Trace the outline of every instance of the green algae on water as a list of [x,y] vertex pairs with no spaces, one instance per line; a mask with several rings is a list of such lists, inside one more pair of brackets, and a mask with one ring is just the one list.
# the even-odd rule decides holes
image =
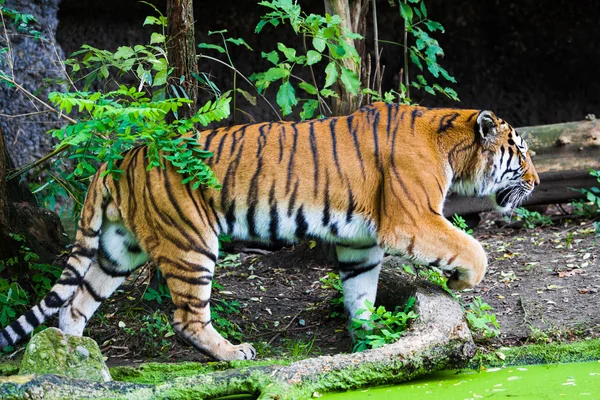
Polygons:
[[531,365],[518,367],[492,368],[478,372],[470,370],[461,372],[451,371],[445,371],[434,373],[426,377],[395,386],[358,390],[349,392],[324,395],[321,399],[328,400],[359,400],[363,399],[376,400],[388,400],[392,398],[419,399],[464,399],[496,397],[501,398],[544,399],[575,399],[600,400],[600,362],[593,362],[544,365]]

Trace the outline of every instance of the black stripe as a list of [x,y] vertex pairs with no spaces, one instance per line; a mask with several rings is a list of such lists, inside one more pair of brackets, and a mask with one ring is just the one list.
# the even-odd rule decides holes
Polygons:
[[417,108],[413,108],[415,109],[411,112],[411,130],[413,137],[415,134],[415,126],[416,118],[421,116],[423,113],[422,111]]
[[353,213],[355,209],[355,204],[352,191],[349,184],[348,185],[348,201],[349,203],[347,211],[346,220],[349,223],[351,221]]
[[282,162],[284,151],[283,153],[284,147],[283,141],[285,138],[285,126],[283,125],[281,125],[281,130],[278,137],[279,143],[279,158],[278,162],[280,163]]
[[[15,343],[10,336],[8,332],[4,329],[2,330],[0,330],[0,334],[4,339],[5,343],[10,346],[11,346]],[[2,344],[1,341],[0,344]]]
[[379,152],[379,144],[378,131],[378,127],[380,116],[379,112],[375,109],[373,111],[374,115],[372,127],[374,144],[374,151],[375,161],[376,167],[380,169],[382,173],[382,169],[380,161]]
[[304,238],[306,235],[308,228],[308,224],[305,217],[303,209],[303,206],[300,206],[296,215],[296,229],[295,236],[298,238]]
[[329,175],[327,172],[326,177],[325,187],[324,194],[325,198],[324,199],[324,206],[322,219],[322,223],[325,227],[329,224],[330,220],[330,209],[329,188]]
[[285,190],[286,196],[289,192],[291,183],[291,179],[293,174],[294,162],[294,158],[296,151],[298,132],[297,128],[295,123],[292,124],[293,134],[293,142],[292,147],[290,151],[290,157],[288,165],[288,170],[286,184],[286,188]]
[[309,139],[311,151],[313,158],[314,172],[313,181],[314,185],[313,194],[315,198],[317,197],[319,180],[319,166],[318,151],[316,139],[314,129],[314,121],[311,121],[309,125]]
[[219,163],[224,145],[225,142],[228,137],[229,136],[225,133],[223,133],[220,142],[219,140],[219,145],[217,149],[215,163]]
[[40,325],[43,321],[39,321],[38,317],[35,314],[34,310],[32,309],[24,313],[24,317],[28,323],[28,324],[34,328]]
[[46,308],[59,308],[64,304],[66,300],[61,299],[59,295],[55,292],[54,291],[50,291],[43,300],[46,306]]
[[297,194],[299,185],[299,181],[296,181],[293,192],[292,191],[288,205],[288,211],[287,213],[289,218],[292,215],[295,204]]
[[100,230],[96,230],[89,228],[85,228],[80,226],[78,229],[78,233],[79,232],[84,236],[90,238],[94,238],[98,236],[100,232]]
[[444,133],[447,130],[453,127],[454,126],[454,122],[459,115],[458,111],[453,113],[446,115],[443,116],[440,120],[439,126],[438,129],[438,134]]
[[72,266],[68,264],[64,267],[63,272],[66,271],[70,272],[78,281],[82,281],[82,277],[78,271]]
[[372,244],[360,246],[349,245],[343,244],[337,244],[337,246],[338,246],[355,250],[364,250],[373,248],[377,246],[378,246],[376,242],[375,244]]
[[230,205],[227,209],[225,216],[228,229],[227,233],[230,234],[233,232],[234,226],[236,219],[235,214],[236,202],[237,201],[233,200]]
[[[109,268],[105,266],[101,259],[98,259],[98,265],[103,272],[104,273],[109,276],[113,278],[124,277],[126,277],[130,275],[132,271],[128,270],[118,270]],[[109,261],[110,264],[110,260],[105,260]]]
[[212,131],[207,136],[204,145],[204,150],[208,151],[210,148],[211,142],[217,132],[218,131],[214,130]]
[[95,250],[93,249],[88,248],[84,248],[78,245],[77,245],[75,246],[74,246],[71,252],[71,256],[80,256],[88,258],[93,258],[95,254]]
[[357,155],[358,158],[361,166],[361,171],[364,179],[366,176],[366,174],[363,160],[361,155],[360,146],[357,135],[358,125],[355,130],[354,128],[353,130],[352,124],[354,117],[355,116],[351,115],[347,117],[347,127],[353,138],[353,141]]
[[210,285],[213,278],[212,275],[207,275],[196,277],[189,277],[168,273],[164,274],[164,278],[168,281],[174,279],[192,285]]
[[270,213],[270,224],[269,222],[270,239],[272,242],[276,242],[278,238],[279,220],[279,215],[278,210],[277,201],[275,197],[275,182],[273,182],[271,188],[269,195]]
[[101,302],[105,300],[105,297],[99,295],[91,285],[89,282],[84,280],[82,283],[87,292],[91,295],[96,302]]
[[332,150],[334,162],[336,166],[336,168],[340,177],[342,176],[341,167],[339,163],[337,148],[337,140],[335,130],[338,119],[336,118],[332,118],[329,125],[331,137],[332,145]]
[[9,326],[20,338],[25,337],[27,334],[23,328],[18,320],[12,322]]
[[137,254],[142,253],[142,250],[138,243],[127,243],[127,250],[130,254],[131,253]]
[[342,261],[338,260],[338,267],[340,271],[347,272],[352,271],[355,269],[360,265],[364,264],[364,260],[356,261]]
[[[230,149],[230,154],[228,155],[232,156],[237,146],[237,143],[244,138],[246,129],[249,125],[247,124],[243,126],[238,130],[233,133],[232,143]],[[240,133],[240,135],[238,139],[237,134]]]
[[375,263],[366,265],[360,268],[355,269],[347,273],[346,274],[345,272],[343,277],[341,277],[342,282],[346,281],[346,280],[354,278],[362,274],[370,271],[380,265],[380,261]]

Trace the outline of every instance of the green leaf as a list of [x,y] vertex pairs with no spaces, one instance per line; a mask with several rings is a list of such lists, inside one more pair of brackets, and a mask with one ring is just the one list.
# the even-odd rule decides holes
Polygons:
[[307,65],[312,65],[318,62],[322,59],[322,57],[321,53],[313,50],[309,50],[306,55],[307,59]]
[[313,47],[318,51],[322,53],[325,50],[326,44],[325,40],[321,37],[315,36],[312,40]]
[[400,2],[400,13],[403,19],[404,19],[407,26],[412,25],[413,16],[413,12],[412,7],[405,3]]
[[420,5],[420,7],[423,18],[427,18],[427,10],[424,2],[422,1]]
[[128,46],[120,46],[117,51],[117,52],[114,53],[114,58],[116,59],[129,58],[133,56],[135,54],[132,48]]
[[290,114],[292,110],[292,107],[298,104],[298,101],[295,95],[295,90],[289,81],[282,84],[278,90],[276,100],[278,104],[281,108],[284,116]]
[[338,94],[332,90],[330,89],[325,88],[321,90],[320,91],[321,96],[326,98],[328,97],[332,97],[339,98]]
[[296,57],[296,50],[292,48],[289,48],[282,43],[279,42],[277,46],[280,51],[284,54],[287,60],[291,62],[295,62],[297,58]]
[[430,32],[433,32],[437,30],[441,31],[443,34],[445,31],[443,27],[440,23],[434,21],[428,20],[427,20],[423,22],[425,23],[425,24],[428,28]]
[[241,45],[245,46],[248,50],[253,51],[253,49],[241,38],[236,38],[238,39],[232,38],[228,38],[225,40],[239,46]]
[[337,81],[338,77],[338,71],[336,63],[332,60],[327,66],[325,70],[326,76],[325,88],[326,88],[332,85]]
[[275,51],[268,52],[270,53],[261,52],[261,56],[264,58],[265,58],[272,63],[276,65],[279,63],[279,56],[277,52]]
[[312,85],[306,82],[301,82],[297,85],[308,93],[312,95],[316,95],[317,93],[317,89]]
[[353,71],[344,67],[341,67],[341,80],[344,85],[349,92],[353,94],[358,94],[360,86],[360,81],[356,73]]
[[219,51],[220,53],[224,53],[226,52],[225,49],[221,46],[213,44],[207,43],[200,43],[198,46],[199,48],[212,49]]
[[288,77],[290,75],[290,71],[286,69],[277,67],[272,67],[264,73],[263,79],[266,81],[271,82],[284,78]]
[[315,110],[317,109],[318,105],[318,101],[316,100],[307,100],[303,105],[303,111],[299,113],[302,120],[306,120],[312,118],[313,118]]
[[148,25],[162,25],[160,21],[157,17],[151,16],[147,16],[143,23],[143,26]]
[[153,32],[151,35],[150,44],[154,44],[156,43],[160,44],[165,42],[165,36],[162,34],[157,32]]

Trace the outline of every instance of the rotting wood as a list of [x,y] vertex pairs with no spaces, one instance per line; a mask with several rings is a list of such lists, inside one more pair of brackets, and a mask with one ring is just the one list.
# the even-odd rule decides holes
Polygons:
[[459,303],[439,287],[428,282],[396,270],[400,259],[390,257],[385,260],[384,272],[402,276],[385,282],[386,287],[396,282],[400,286],[392,288],[391,292],[402,295],[396,298],[387,298],[389,308],[410,296],[416,297],[416,311],[420,316],[396,343],[377,349],[356,353],[317,357],[282,365],[257,366],[250,363],[239,368],[179,378],[156,386],[117,382],[95,383],[59,377],[52,375],[25,378],[16,376],[11,383],[10,377],[0,382],[0,397],[10,395],[14,398],[44,399],[67,398],[83,398],[148,399],[177,397],[194,398],[216,397],[244,393],[260,395],[259,399],[302,399],[311,397],[314,392],[323,392],[397,383],[413,379],[435,370],[461,367],[473,357],[476,349]]

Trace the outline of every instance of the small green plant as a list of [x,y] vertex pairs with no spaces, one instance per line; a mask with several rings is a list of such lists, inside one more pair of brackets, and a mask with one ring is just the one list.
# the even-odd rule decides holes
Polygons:
[[466,312],[466,316],[470,329],[474,332],[483,336],[483,338],[488,338],[497,337],[500,333],[499,329],[500,327],[496,319],[496,315],[489,312],[494,309],[487,303],[482,300],[480,296],[478,296],[473,298],[471,303],[467,306]]
[[296,338],[290,339],[283,339],[282,344],[283,349],[283,353],[287,356],[293,359],[302,359],[308,357],[313,350],[316,337],[316,333],[311,339],[307,340],[301,340]]
[[24,312],[34,303],[42,299],[52,287],[54,283],[61,273],[61,268],[57,266],[47,264],[39,263],[39,256],[26,246],[24,235],[10,233],[10,236],[15,240],[21,243],[19,251],[19,255],[4,260],[0,260],[0,272],[12,267],[23,266],[25,269],[22,275],[28,276],[30,280],[28,289],[26,290],[16,281],[17,277],[21,278],[23,277],[14,275],[8,279],[0,278],[0,323],[1,327],[5,327],[16,315]]
[[595,235],[596,237],[600,237],[600,222],[597,221],[593,223],[593,226],[595,231]]
[[365,301],[365,308],[358,310],[358,315],[368,312],[371,313],[369,319],[354,318],[351,322],[351,328],[354,332],[354,343],[353,352],[362,351],[371,348],[377,348],[396,341],[404,334],[410,321],[419,317],[419,315],[412,311],[416,299],[411,296],[403,309],[392,312],[387,310],[382,305],[376,308],[369,301]]
[[522,207],[514,208],[514,212],[518,220],[523,221],[523,226],[527,229],[532,229],[538,226],[548,226],[552,224],[552,220],[548,216],[540,214],[539,212],[527,210],[527,209]]
[[343,307],[344,301],[342,285],[340,278],[338,273],[332,272],[328,272],[326,276],[320,278],[321,286],[322,289],[332,289],[336,291],[335,295],[331,298],[330,302],[333,309],[332,313],[330,315],[332,318],[340,316],[343,314]]
[[[576,201],[571,203],[573,208],[573,213],[589,218],[597,218],[600,210],[600,188],[596,187],[592,187],[589,189],[575,189],[586,196],[586,201],[582,200]],[[600,170],[591,170],[589,174],[597,178],[598,183],[600,183]]]
[[219,299],[213,298],[211,302],[211,317],[213,326],[221,333],[224,338],[232,338],[242,341],[242,334],[239,326],[231,321],[231,316],[235,314],[240,314],[241,308],[240,302],[236,300],[231,300],[227,301]]
[[465,220],[463,217],[455,213],[452,218],[452,223],[454,226],[470,235],[472,235],[473,231],[474,230],[470,229]]

